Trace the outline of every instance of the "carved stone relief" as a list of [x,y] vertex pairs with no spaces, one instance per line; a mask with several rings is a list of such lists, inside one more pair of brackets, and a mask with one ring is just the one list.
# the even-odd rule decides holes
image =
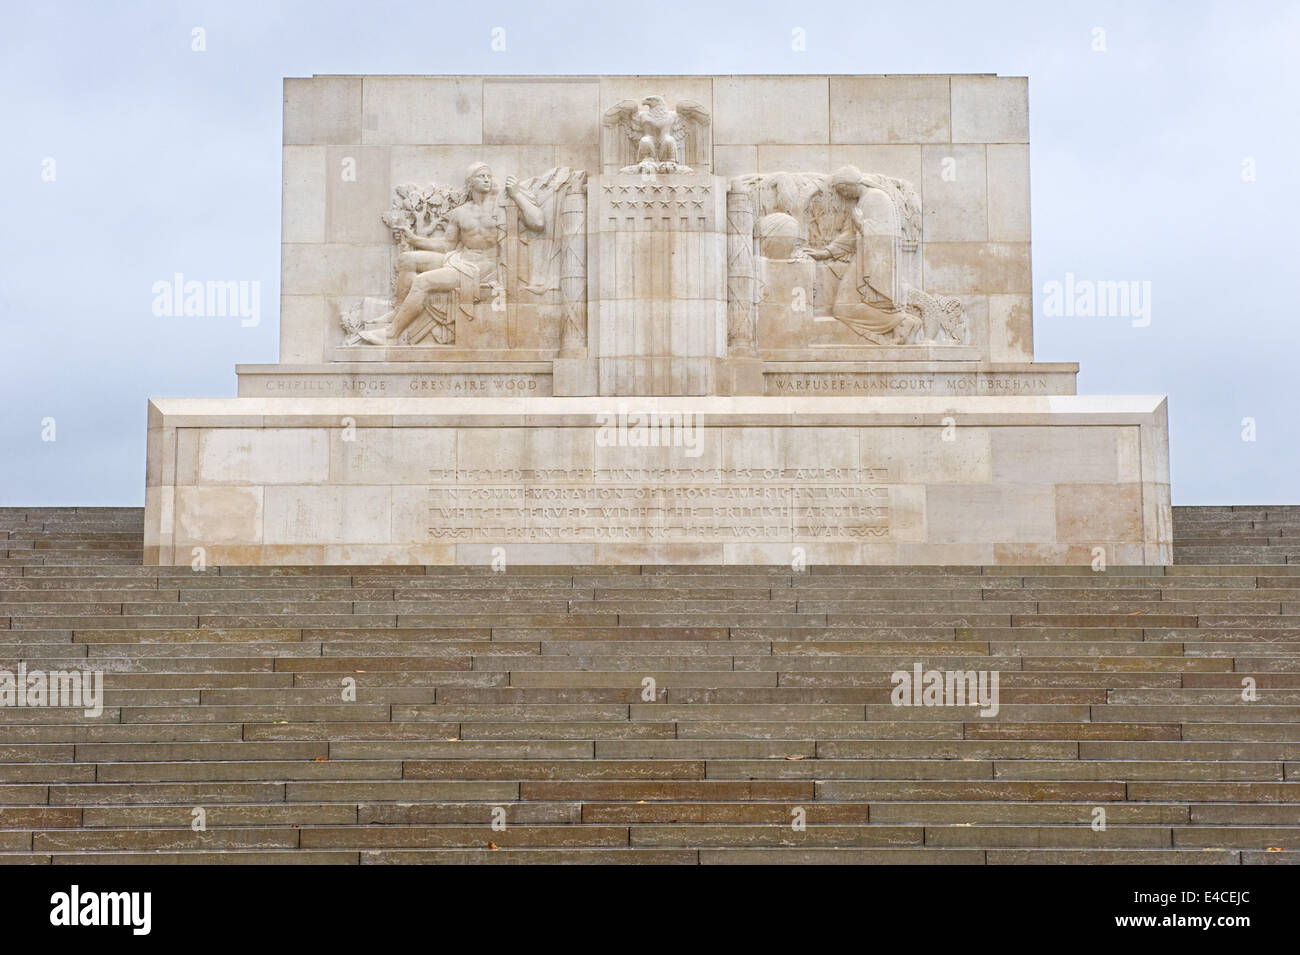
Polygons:
[[[921,202],[911,182],[844,166],[833,174],[784,172],[748,175],[731,180],[725,199],[725,225],[703,225],[723,212],[722,181],[711,176],[711,116],[697,103],[682,100],[671,109],[661,95],[622,101],[605,112],[602,123],[602,184],[596,216],[599,235],[618,233],[603,261],[596,292],[609,306],[600,316],[602,339],[619,359],[638,359],[628,342],[656,341],[654,357],[701,359],[715,356],[712,333],[683,318],[694,304],[707,311],[725,295],[725,355],[753,358],[764,348],[797,349],[814,344],[959,345],[968,342],[967,322],[960,299],[924,292],[921,280]],[[524,349],[566,357],[587,356],[588,172],[561,166],[522,181],[508,175],[499,186],[487,164],[470,165],[463,184],[398,185],[384,220],[397,243],[390,301],[364,300],[341,314],[347,344],[442,346],[489,351]],[[672,332],[644,326],[662,311]],[[716,213],[704,209],[711,194],[717,197]]]
[[[806,315],[814,319],[834,318],[870,344],[964,344],[967,339],[966,319],[959,299],[933,295],[921,289],[921,205],[914,187],[905,180],[865,173],[846,165],[832,175],[782,172],[739,177],[731,182],[731,192],[751,195],[759,312],[780,313],[795,327]],[[731,309],[738,317],[742,305],[733,298]],[[739,256],[729,256],[729,264],[744,262]],[[736,283],[731,284],[740,298],[744,293]],[[735,219],[732,226],[743,229],[743,221]]]
[[696,166],[710,165],[711,126],[709,114],[699,103],[683,100],[670,109],[662,96],[650,94],[640,102],[624,100],[607,110],[602,120],[602,151],[606,171],[653,173],[693,173]]
[[[522,181],[508,175],[500,189],[485,162],[469,166],[463,189],[441,184],[396,186],[391,209],[382,216],[397,245],[392,299],[385,310],[369,299],[341,314],[347,344],[430,345],[506,348],[522,344],[509,339],[513,326],[534,331],[523,344],[538,348],[538,337],[556,339],[559,349],[572,354],[585,348],[585,263],[586,171],[560,167]],[[468,330],[473,341],[462,340]]]
[[754,243],[755,224],[753,194],[749,189],[732,188],[727,195],[727,341],[729,355],[747,357],[756,355],[756,322],[757,280],[755,268]]

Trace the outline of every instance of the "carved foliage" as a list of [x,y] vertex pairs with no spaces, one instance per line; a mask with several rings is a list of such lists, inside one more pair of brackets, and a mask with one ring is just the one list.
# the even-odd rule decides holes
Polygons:
[[397,235],[403,227],[409,229],[418,235],[428,237],[440,234],[445,228],[448,214],[456,207],[464,203],[469,198],[465,189],[439,184],[420,185],[412,184],[403,184],[395,187],[391,209],[380,218]]

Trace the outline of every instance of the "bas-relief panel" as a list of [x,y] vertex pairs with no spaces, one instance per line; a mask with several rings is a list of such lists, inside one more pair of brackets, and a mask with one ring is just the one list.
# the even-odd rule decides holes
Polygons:
[[[685,99],[670,107],[662,95],[616,102],[602,114],[599,172],[637,179],[651,193],[664,176],[675,195],[697,178],[704,189],[726,190],[725,256],[706,257],[694,267],[675,261],[677,246],[652,239],[616,243],[608,254],[628,260],[606,263],[608,275],[671,272],[666,307],[712,326],[714,310],[689,306],[726,296],[725,355],[747,357],[808,346],[964,346],[970,338],[962,300],[922,289],[921,197],[910,181],[846,166],[832,172],[776,172],[724,180],[712,177],[711,115],[701,104]],[[377,210],[394,241],[390,299],[337,303],[344,345],[384,347],[386,359],[400,358],[406,345],[445,351],[450,359],[469,353],[615,359],[636,369],[636,358],[681,357],[680,344],[655,345],[659,332],[622,328],[614,354],[590,354],[588,329],[604,302],[621,299],[619,287],[587,282],[589,170],[560,165],[524,179],[509,174],[500,182],[486,162],[474,162],[461,183],[403,183],[395,186],[389,210]],[[678,339],[713,340],[715,329],[674,329]],[[628,340],[644,340],[643,355],[626,353]]]

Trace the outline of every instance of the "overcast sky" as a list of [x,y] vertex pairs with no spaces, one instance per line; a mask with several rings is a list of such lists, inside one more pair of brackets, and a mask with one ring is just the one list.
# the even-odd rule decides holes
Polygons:
[[[1036,359],[1080,362],[1079,393],[1169,394],[1174,504],[1298,503],[1300,428],[1296,425],[1297,307],[1300,123],[1300,3],[1090,2],[722,3],[345,3],[339,2],[8,3],[0,17],[0,280],[1,505],[142,505],[147,396],[232,396],[235,363],[277,361],[282,77],[337,73],[992,73],[1029,76]],[[263,318],[258,327],[242,327],[238,318],[156,318],[152,285],[175,274],[261,282]],[[1078,280],[1150,282],[1150,319],[1045,316],[1043,289],[1070,273]],[[806,52],[790,48],[795,27],[806,31]],[[506,50],[490,48],[495,27],[505,28]],[[195,27],[205,30],[206,50],[191,50]],[[1242,440],[1244,418],[1255,419],[1255,441]],[[56,441],[41,440],[47,418],[53,418]]]

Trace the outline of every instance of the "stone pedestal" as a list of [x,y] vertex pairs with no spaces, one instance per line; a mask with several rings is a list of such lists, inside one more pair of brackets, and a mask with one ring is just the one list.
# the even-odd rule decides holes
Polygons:
[[923,564],[1170,563],[1171,528],[1164,400],[1141,398],[640,398],[444,399],[156,399],[150,405],[146,548],[149,563],[189,564],[200,547],[209,564],[405,563],[489,564],[495,555],[515,564],[669,563],[674,564],[904,563]]

